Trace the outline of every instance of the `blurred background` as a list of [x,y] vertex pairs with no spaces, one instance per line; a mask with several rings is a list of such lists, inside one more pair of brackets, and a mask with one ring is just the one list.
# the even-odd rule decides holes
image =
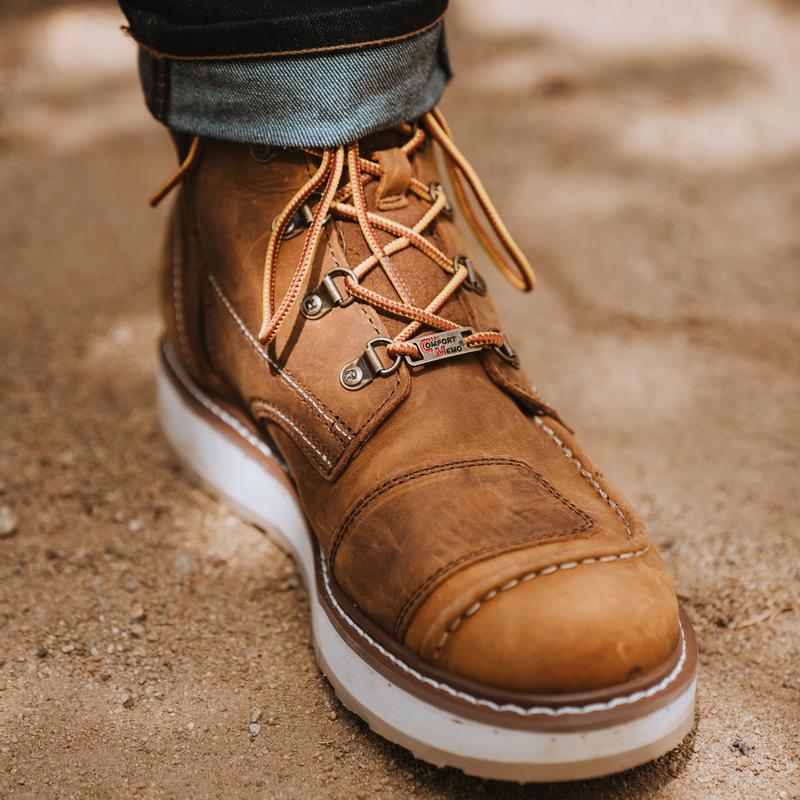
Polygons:
[[150,211],[145,198],[175,165],[166,135],[144,110],[135,73],[134,45],[120,33],[121,16],[115,5],[4,0],[0,9],[0,625],[0,797],[293,797],[800,798],[800,502],[797,483],[800,354],[800,3],[784,0],[707,0],[696,2],[456,0],[447,29],[456,78],[442,103],[460,146],[475,165],[514,234],[535,262],[541,288],[525,298],[494,281],[513,339],[538,387],[642,513],[698,629],[702,655],[698,715],[695,733],[676,753],[624,775],[573,786],[520,787],[486,783],[427,766],[375,736],[339,705],[314,664],[304,594],[291,562],[253,530],[189,485],[159,436],[152,407],[157,311],[155,264],[165,209]]

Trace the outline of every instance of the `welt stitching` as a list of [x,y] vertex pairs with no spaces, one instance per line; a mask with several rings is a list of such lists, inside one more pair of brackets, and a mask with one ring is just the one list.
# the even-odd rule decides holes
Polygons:
[[562,495],[541,476],[523,462],[512,461],[512,465],[522,467],[528,471],[544,489],[583,520],[583,524],[561,531],[540,539],[526,537],[510,542],[499,543],[468,553],[441,566],[427,577],[408,598],[398,613],[394,628],[395,634],[398,638],[408,614],[422,595],[429,590],[441,577],[474,559],[497,552],[511,551],[527,544],[539,543],[581,533],[590,529],[595,524],[591,517]]
[[523,707],[512,703],[499,703],[464,692],[421,673],[390,652],[354,622],[337,600],[331,587],[331,579],[325,557],[320,553],[319,559],[325,593],[340,618],[370,647],[415,680],[447,695],[477,706],[485,707],[497,712],[506,712],[525,717],[536,715],[545,715],[553,717],[589,714],[618,707],[622,705],[633,704],[661,693],[681,675],[687,663],[687,644],[683,624],[680,625],[680,640],[681,648],[678,661],[672,671],[658,683],[628,695],[619,695],[606,702],[598,702],[582,706],[561,705],[556,707],[540,706]]
[[632,529],[627,517],[618,504],[614,501],[593,476],[591,472],[584,467],[581,462],[556,434],[554,430],[546,424],[537,416],[534,421],[553,441],[565,457],[576,466],[579,472],[613,511],[619,516],[623,523],[629,540],[633,538]]
[[156,50],[137,39],[128,26],[123,26],[123,31],[133,39],[143,50],[154,58],[160,60],[189,61],[225,61],[262,58],[276,58],[309,55],[346,50],[355,50],[385,45],[407,40],[423,34],[432,29],[443,21],[444,13],[432,22],[416,30],[395,36],[363,42],[332,45],[322,47],[281,51],[272,51],[231,55],[195,56],[175,55]]
[[584,564],[605,563],[618,560],[623,560],[643,555],[649,550],[649,545],[636,551],[631,551],[599,557],[593,557],[550,565],[540,569],[529,572],[518,578],[511,579],[502,584],[490,590],[447,625],[435,649],[432,659],[435,663],[441,653],[448,639],[460,626],[465,619],[474,615],[488,602],[500,594],[532,580],[537,577],[554,573],[560,570],[568,570]]
[[255,412],[260,411],[265,415],[271,418],[276,417],[281,420],[293,430],[297,434],[325,465],[330,465],[331,461],[321,444],[309,434],[294,420],[285,413],[272,404],[262,398],[255,398],[251,403],[251,407]]
[[[324,412],[325,405],[299,382],[293,375],[283,368],[263,350],[258,341],[235,310],[212,274],[207,271],[206,276],[224,306],[255,351],[266,363],[276,371],[279,376],[308,406],[315,415],[326,422],[326,428],[344,441],[352,440],[352,432],[348,425],[347,432],[338,425],[335,419]],[[346,425],[343,421],[341,425]]]

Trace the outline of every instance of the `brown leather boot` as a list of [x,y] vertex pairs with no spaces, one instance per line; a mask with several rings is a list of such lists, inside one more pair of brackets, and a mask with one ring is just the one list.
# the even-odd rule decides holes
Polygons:
[[[533,288],[532,271],[503,226],[473,171],[455,147],[442,116],[435,111],[415,124],[326,151],[274,150],[196,138],[181,168],[158,195],[182,181],[165,247],[165,326],[159,382],[159,411],[165,435],[192,472],[295,556],[310,592],[317,660],[343,702],[379,733],[433,764],[455,766],[477,776],[523,781],[577,779],[617,771],[657,757],[677,745],[692,726],[697,644],[663,565],[635,512],[590,461],[556,412],[533,391],[500,324],[457,224],[463,215],[506,277],[524,291]],[[436,150],[448,166],[456,213],[437,175]]]

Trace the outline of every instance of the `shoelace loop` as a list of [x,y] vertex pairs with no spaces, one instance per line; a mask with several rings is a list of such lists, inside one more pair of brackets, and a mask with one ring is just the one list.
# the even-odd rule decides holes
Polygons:
[[[368,209],[364,188],[366,183],[383,175],[382,165],[362,156],[357,142],[346,145],[307,152],[320,162],[316,170],[276,217],[265,255],[262,285],[262,323],[257,337],[264,346],[273,341],[301,295],[329,219],[336,218],[357,223],[372,254],[350,270],[342,270],[349,303],[355,298],[410,322],[386,346],[389,356],[414,358],[420,353],[410,341],[423,326],[438,331],[461,330],[461,325],[440,315],[440,310],[461,287],[473,288],[482,283],[466,258],[451,258],[422,234],[439,216],[453,213],[440,183],[425,184],[413,176],[408,189],[431,206],[411,228]],[[416,152],[428,136],[439,144],[458,203],[480,243],[503,275],[520,291],[530,291],[536,286],[533,269],[503,223],[475,171],[454,144],[442,112],[436,108],[421,119],[401,147],[408,156]],[[392,256],[409,247],[415,247],[439,266],[449,277],[443,289],[423,308],[414,303],[411,293],[393,263]],[[288,231],[296,236],[295,220],[300,211],[307,228],[302,254],[285,294],[276,308],[274,292],[279,252]],[[199,154],[200,138],[195,137],[179,169],[150,199],[154,206],[184,178]],[[508,349],[504,335],[497,330],[473,332],[463,338],[469,348],[493,347],[501,352]],[[363,278],[377,266],[385,273],[399,299],[392,299],[364,287]],[[468,199],[467,184],[497,240],[491,236]],[[382,246],[375,230],[395,235],[395,239]],[[318,198],[312,213],[309,200]],[[347,181],[341,183],[346,169]]]

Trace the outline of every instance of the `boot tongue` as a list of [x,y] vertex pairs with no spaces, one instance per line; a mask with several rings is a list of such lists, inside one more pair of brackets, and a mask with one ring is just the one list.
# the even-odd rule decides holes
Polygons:
[[[409,189],[413,176],[425,180],[420,172],[425,170],[416,155],[408,156],[401,146],[408,140],[408,133],[390,129],[366,137],[359,143],[362,155],[380,164],[383,173],[379,180],[368,181],[364,189],[369,210],[410,227],[414,226],[429,208],[429,204]],[[414,247],[408,247],[389,256],[417,306],[424,308],[444,287],[448,277],[434,261]],[[349,223],[346,249],[352,263],[356,263],[370,255],[370,250],[356,223]],[[376,266],[362,279],[365,287],[394,300],[398,299],[397,293],[381,268]],[[395,336],[408,324],[409,320],[377,309],[389,336]],[[453,300],[442,311],[450,319],[464,325],[469,324],[459,303]],[[421,234],[447,250],[446,241],[440,239],[438,220]],[[385,247],[397,236],[375,228],[375,235]],[[420,333],[429,329],[423,328]]]
[[406,195],[410,185],[412,174],[411,164],[405,152],[401,148],[394,148],[377,151],[373,156],[383,169],[383,173],[376,189],[375,200],[377,207],[380,211],[386,211],[404,208],[409,204]]

